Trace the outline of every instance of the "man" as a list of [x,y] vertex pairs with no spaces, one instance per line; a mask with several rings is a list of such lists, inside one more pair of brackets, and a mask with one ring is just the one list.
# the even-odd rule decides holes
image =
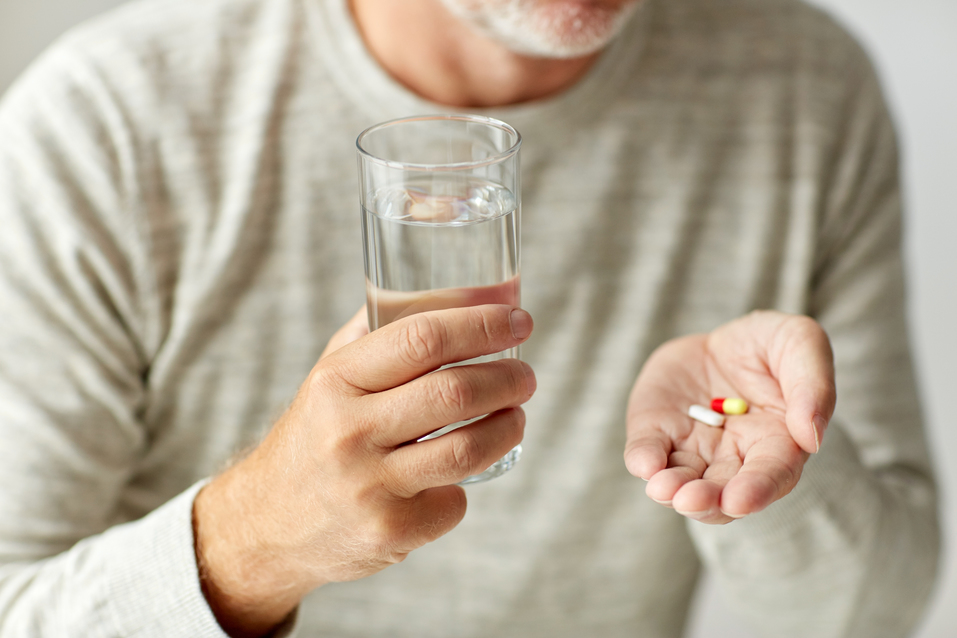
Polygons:
[[[7,96],[0,111],[0,424],[3,434],[0,600],[0,635],[311,636],[680,636],[702,560],[712,569],[731,606],[766,634],[777,636],[888,636],[908,633],[926,602],[937,556],[935,493],[909,365],[903,316],[895,145],[875,79],[862,53],[823,16],[794,1],[383,0],[169,0],[133,4],[61,41]],[[454,107],[506,118],[524,134],[523,307],[488,306],[427,313],[365,335],[360,314],[324,342],[363,301],[352,144],[358,132],[376,121]],[[687,419],[686,406],[728,392],[748,398],[753,411],[716,430]],[[466,490],[453,485],[498,458],[524,436],[525,458],[508,476]],[[521,344],[527,364],[511,361],[426,374],[442,365]],[[432,442],[403,445],[444,423],[486,413],[488,418]],[[834,403],[831,352],[841,399],[825,438]]]

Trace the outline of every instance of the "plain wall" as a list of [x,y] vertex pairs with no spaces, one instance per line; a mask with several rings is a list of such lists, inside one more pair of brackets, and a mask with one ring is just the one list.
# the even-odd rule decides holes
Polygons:
[[[813,0],[830,11],[866,44],[880,69],[902,140],[907,209],[905,244],[910,287],[909,312],[927,420],[941,482],[946,546],[955,544],[957,524],[957,432],[949,403],[957,388],[957,330],[953,328],[957,314],[957,258],[954,247],[957,236],[957,97],[957,3],[953,0]],[[47,44],[73,23],[122,3],[117,0],[0,0],[0,93]],[[935,599],[917,638],[953,638],[957,631],[957,555],[947,547]],[[689,638],[748,638],[754,634],[724,610],[720,593],[706,580],[689,631]]]

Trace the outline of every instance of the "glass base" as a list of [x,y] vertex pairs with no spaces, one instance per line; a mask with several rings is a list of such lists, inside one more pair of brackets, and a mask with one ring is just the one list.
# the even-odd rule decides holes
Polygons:
[[518,462],[521,457],[523,447],[519,444],[483,472],[469,477],[457,484],[460,485],[467,485],[475,483],[485,482],[495,478],[507,472]]

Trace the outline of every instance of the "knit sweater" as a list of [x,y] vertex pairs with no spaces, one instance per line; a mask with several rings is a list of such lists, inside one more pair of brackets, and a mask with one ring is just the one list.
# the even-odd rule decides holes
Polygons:
[[[900,202],[894,134],[872,68],[858,47],[828,17],[795,0],[649,0],[583,79],[559,97],[480,112],[507,120],[523,133],[522,299],[537,325],[522,354],[537,373],[538,391],[528,405],[523,459],[507,476],[467,488],[469,511],[457,529],[371,578],[322,587],[308,596],[282,632],[316,637],[680,637],[702,564],[712,571],[729,607],[768,637],[902,636],[915,624],[929,595],[938,553],[936,497],[907,345],[900,253]],[[262,436],[289,403],[330,336],[364,301],[354,139],[364,127],[395,117],[453,109],[425,101],[389,77],[367,50],[342,0],[145,0],[131,3],[61,39],[10,89],[0,105],[0,623],[0,636],[222,637],[199,586],[191,526],[191,503],[201,483]],[[707,331],[756,307],[810,314],[828,330],[836,357],[838,405],[831,427],[791,494],[757,514],[721,527],[696,524],[651,501],[622,464],[626,396],[652,349],[675,336]]]

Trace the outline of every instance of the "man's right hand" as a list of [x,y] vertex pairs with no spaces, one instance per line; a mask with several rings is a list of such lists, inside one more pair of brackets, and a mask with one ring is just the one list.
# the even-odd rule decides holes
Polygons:
[[[292,611],[306,593],[326,583],[359,579],[403,560],[408,553],[452,530],[465,515],[465,490],[454,484],[487,468],[522,440],[524,425],[523,405],[535,390],[535,378],[530,366],[514,359],[440,369],[444,365],[506,350],[528,339],[533,323],[527,312],[498,304],[423,313],[395,322],[327,354],[316,364],[293,402],[262,443],[248,457],[211,481],[198,495],[194,505],[194,531],[204,593],[224,631],[235,637],[264,635]],[[444,425],[486,415],[480,420],[433,440],[408,444]]]

